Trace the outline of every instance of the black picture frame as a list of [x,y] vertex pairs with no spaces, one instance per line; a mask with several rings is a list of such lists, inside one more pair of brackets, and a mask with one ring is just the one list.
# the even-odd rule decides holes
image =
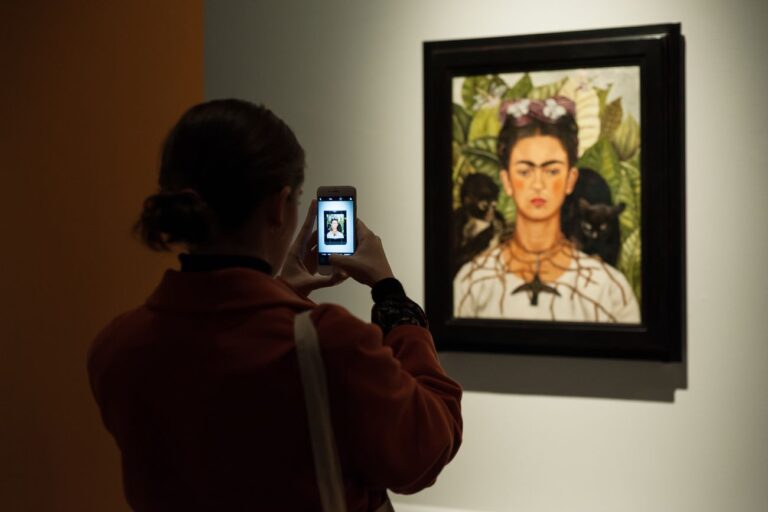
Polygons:
[[[425,167],[425,309],[438,350],[655,360],[673,362],[683,360],[686,339],[685,216],[684,45],[680,23],[657,25],[480,39],[425,42],[423,46],[424,67]],[[630,65],[640,67],[640,97],[642,156],[641,168],[642,182],[642,298],[639,304],[642,314],[641,324],[623,324],[455,318],[453,312],[453,290],[450,254],[452,202],[452,78],[462,76],[540,70],[556,70]]]

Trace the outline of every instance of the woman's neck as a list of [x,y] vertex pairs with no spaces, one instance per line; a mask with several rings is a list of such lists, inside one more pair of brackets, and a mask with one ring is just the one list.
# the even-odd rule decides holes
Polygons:
[[540,253],[550,249],[562,240],[562,236],[559,214],[544,220],[531,220],[521,216],[516,219],[514,234],[514,241],[525,250],[532,253]]
[[244,256],[261,259],[269,264],[274,268],[274,263],[268,252],[257,247],[235,242],[233,241],[221,240],[203,247],[188,247],[188,253],[195,255],[216,255],[239,256]]

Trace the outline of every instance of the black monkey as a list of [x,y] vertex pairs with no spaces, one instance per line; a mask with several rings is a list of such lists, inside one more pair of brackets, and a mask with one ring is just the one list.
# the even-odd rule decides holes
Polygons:
[[480,173],[474,173],[465,177],[460,190],[461,206],[453,211],[453,225],[452,242],[454,258],[452,268],[454,276],[462,266],[489,247],[494,239],[498,237],[505,227],[504,218],[496,208],[499,191],[499,186],[487,175]]

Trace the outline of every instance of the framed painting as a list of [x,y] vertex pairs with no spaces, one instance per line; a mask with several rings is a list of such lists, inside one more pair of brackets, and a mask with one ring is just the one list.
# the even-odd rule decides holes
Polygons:
[[685,337],[684,128],[684,50],[680,24],[661,25],[484,39],[424,43],[425,97],[426,310],[438,349],[680,361]]

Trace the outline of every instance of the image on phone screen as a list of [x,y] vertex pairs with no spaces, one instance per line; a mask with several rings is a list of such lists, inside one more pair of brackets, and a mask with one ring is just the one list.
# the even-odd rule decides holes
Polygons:
[[325,245],[346,245],[347,212],[342,210],[343,211],[324,211],[324,221]]
[[354,214],[354,201],[352,196],[336,196],[318,197],[318,252],[321,264],[327,263],[327,258],[330,254],[349,255],[353,254],[355,249]]

